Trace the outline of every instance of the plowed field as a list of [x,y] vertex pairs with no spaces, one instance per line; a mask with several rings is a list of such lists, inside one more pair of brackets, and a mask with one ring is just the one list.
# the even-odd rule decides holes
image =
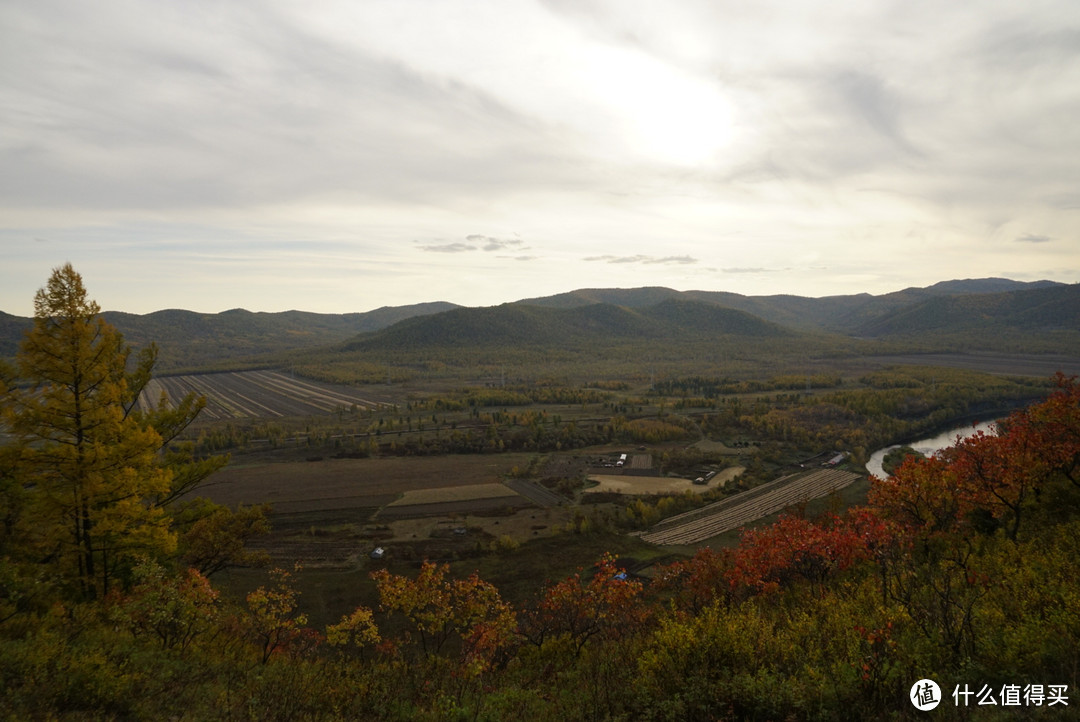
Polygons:
[[782,510],[790,505],[824,496],[855,481],[861,475],[841,470],[827,469],[804,474],[797,474],[781,478],[708,506],[668,518],[641,536],[646,541],[656,544],[694,544]]
[[201,418],[214,420],[298,416],[325,414],[353,407],[372,408],[382,403],[393,403],[389,394],[298,379],[277,371],[251,371],[175,376],[156,378],[151,381],[140,397],[140,406],[146,407],[157,402],[163,391],[169,399],[179,399],[191,391],[206,397],[207,403]]

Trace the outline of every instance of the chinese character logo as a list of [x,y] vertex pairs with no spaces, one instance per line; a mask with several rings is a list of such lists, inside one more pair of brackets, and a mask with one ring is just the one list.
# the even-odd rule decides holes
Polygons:
[[912,686],[909,697],[915,707],[921,711],[927,711],[932,710],[938,706],[941,701],[941,691],[937,683],[929,679],[921,679]]

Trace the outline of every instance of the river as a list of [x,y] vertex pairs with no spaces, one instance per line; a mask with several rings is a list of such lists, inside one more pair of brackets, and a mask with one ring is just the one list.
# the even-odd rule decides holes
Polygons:
[[[954,444],[958,436],[966,438],[973,435],[980,430],[989,433],[996,433],[996,421],[989,421],[973,425],[959,426],[940,433],[932,437],[916,441],[906,445],[911,447],[927,456],[931,456],[935,453]],[[872,454],[866,466],[868,472],[882,479],[887,477],[882,466],[884,456],[890,451],[903,445],[894,445],[878,450]]]

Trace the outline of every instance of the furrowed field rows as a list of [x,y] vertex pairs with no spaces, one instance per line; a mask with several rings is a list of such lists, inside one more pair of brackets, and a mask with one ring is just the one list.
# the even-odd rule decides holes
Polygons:
[[821,497],[850,484],[861,476],[855,473],[828,468],[805,475],[789,475],[702,508],[671,517],[640,536],[647,542],[664,545],[679,544],[694,544],[777,512],[793,504]]
[[297,416],[332,413],[340,409],[361,408],[373,408],[392,401],[389,397],[343,386],[337,386],[297,379],[276,371],[244,371],[238,372],[161,377],[152,380],[139,398],[140,407],[147,408],[157,402],[163,392],[171,400],[179,399],[191,391],[206,397],[207,405],[203,413],[205,418],[216,420],[235,418],[255,418]]

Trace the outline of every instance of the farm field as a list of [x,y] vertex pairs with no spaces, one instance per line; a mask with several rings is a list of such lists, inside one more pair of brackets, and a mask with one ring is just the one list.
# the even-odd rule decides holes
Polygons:
[[[514,466],[527,464],[531,454],[502,454],[498,455],[461,455],[442,457],[394,457],[359,459],[330,459],[313,462],[300,461],[227,466],[209,477],[197,490],[197,494],[226,505],[270,503],[275,514],[328,511],[346,508],[377,508],[387,506],[406,493],[450,488],[459,494],[462,487],[501,485],[501,480]],[[515,494],[507,488],[507,495]]]
[[161,377],[152,379],[139,399],[140,407],[145,408],[155,404],[163,392],[171,399],[181,398],[191,391],[206,397],[207,404],[200,417],[210,421],[246,418],[266,418],[328,414],[343,409],[347,410],[355,406],[361,409],[375,408],[382,404],[395,403],[392,395],[383,390],[359,389],[294,378],[280,371],[260,370]]
[[732,467],[722,471],[707,484],[694,484],[690,479],[667,477],[624,475],[590,475],[590,480],[597,482],[598,486],[585,489],[583,493],[616,493],[632,495],[667,494],[679,494],[688,491],[702,493],[722,486],[745,471],[745,467]]
[[694,485],[691,480],[682,478],[650,476],[592,475],[588,479],[597,482],[597,486],[585,489],[583,493],[615,493],[631,495],[670,494],[678,494],[688,491],[703,493],[711,489],[708,485]]
[[419,505],[509,497],[516,497],[516,493],[501,483],[489,483],[458,486],[411,490],[407,491],[398,499],[390,504],[392,506]]
[[956,368],[995,374],[1041,377],[1046,378],[1059,371],[1069,374],[1080,374],[1080,358],[1063,354],[1017,354],[983,352],[979,353],[931,353],[887,354],[862,357],[854,361],[854,365],[878,365],[882,366],[907,365],[934,366]]
[[671,517],[663,521],[641,536],[644,541],[660,545],[695,544],[779,511],[788,506],[820,497],[842,488],[861,478],[861,474],[835,469],[826,469],[804,474],[789,475],[708,506]]
[[[493,455],[461,455],[438,457],[393,457],[358,459],[329,459],[313,462],[261,462],[227,466],[213,475],[194,493],[226,505],[270,503],[270,535],[249,541],[250,548],[265,552],[279,565],[298,561],[306,566],[322,568],[352,568],[366,563],[366,554],[378,545],[390,545],[396,558],[442,558],[451,550],[467,550],[505,535],[522,542],[548,533],[571,518],[569,509],[543,509],[500,482],[516,466],[525,466],[534,455],[521,453]],[[469,527],[465,537],[449,533],[455,527]]]

